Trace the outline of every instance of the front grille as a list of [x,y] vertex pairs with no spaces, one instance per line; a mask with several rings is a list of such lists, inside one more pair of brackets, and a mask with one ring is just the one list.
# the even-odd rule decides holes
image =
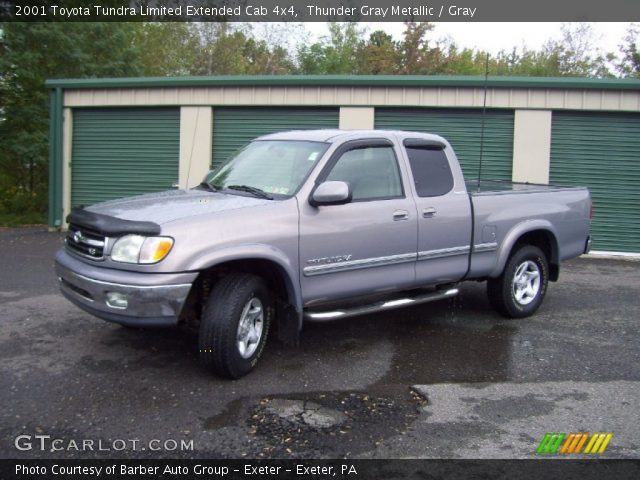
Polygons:
[[66,245],[69,250],[78,255],[95,260],[102,260],[104,257],[104,252],[107,238],[104,235],[73,224],[70,224],[66,239]]

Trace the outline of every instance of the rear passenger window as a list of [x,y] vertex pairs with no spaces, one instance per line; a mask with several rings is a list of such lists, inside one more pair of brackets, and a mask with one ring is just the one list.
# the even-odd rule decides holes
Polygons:
[[448,160],[443,149],[428,146],[420,147],[411,147],[407,146],[406,149],[408,155],[417,193],[419,197],[429,197],[440,196],[445,194],[452,190],[453,186],[453,179]]

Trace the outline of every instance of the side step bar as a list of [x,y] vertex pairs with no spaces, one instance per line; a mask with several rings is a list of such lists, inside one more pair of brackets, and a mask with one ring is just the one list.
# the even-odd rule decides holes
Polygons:
[[304,316],[305,320],[313,322],[323,322],[335,320],[361,315],[384,311],[407,306],[421,304],[453,297],[459,293],[458,288],[451,288],[447,290],[432,292],[416,296],[383,301],[352,307],[327,311],[305,311]]

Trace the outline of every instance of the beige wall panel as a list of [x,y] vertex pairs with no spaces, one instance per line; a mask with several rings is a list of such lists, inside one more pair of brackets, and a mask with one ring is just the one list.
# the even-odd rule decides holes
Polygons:
[[396,89],[388,88],[385,92],[386,105],[404,105],[404,97],[402,89]]
[[123,104],[125,105],[130,104],[134,104],[135,100],[135,91],[128,89],[129,90],[124,90],[120,89],[119,91],[118,89],[119,95],[119,101]]
[[513,151],[514,157],[513,161],[512,180],[518,182],[542,183],[547,184],[549,180],[551,134],[552,122],[552,112],[548,110],[516,110],[514,121],[514,140]]
[[277,88],[271,88],[269,92],[269,104],[285,104],[285,89]]
[[435,105],[439,105],[441,101],[442,89],[421,89],[420,95],[419,106]]
[[375,120],[375,109],[372,107],[341,107],[339,114],[339,129],[373,129]]
[[573,109],[580,110],[583,108],[583,100],[584,92],[567,92],[565,99],[565,105],[560,107],[561,108]]
[[369,104],[374,106],[379,105],[384,105],[386,97],[386,89],[375,87],[377,88],[371,88],[369,92],[369,97],[370,101]]
[[199,184],[211,165],[212,147],[212,108],[208,106],[182,106],[180,113],[180,142],[179,175],[178,183],[180,188],[189,188]]
[[336,93],[334,88],[324,88],[318,90],[317,96],[318,100],[318,105],[330,105],[334,103],[336,97]]
[[516,108],[526,108],[528,105],[528,90],[514,90],[511,96],[511,104]]
[[310,89],[303,89],[303,100],[304,104],[313,105],[321,105],[321,94],[319,88],[312,88],[314,89],[308,88]]
[[635,110],[640,111],[640,94],[636,93],[626,92],[621,92],[620,94],[622,98],[621,104],[621,109],[631,109]]
[[511,103],[511,91],[507,89],[493,90],[492,106],[493,105],[501,107],[509,106]]
[[369,88],[354,88],[349,92],[350,98],[350,104],[355,105],[369,105]]
[[412,106],[419,106],[423,104],[422,95],[422,89],[410,88],[404,90],[403,101],[403,105]]
[[623,98],[621,94],[615,95],[608,95],[604,92],[602,92],[601,99],[601,108],[608,110],[619,110],[622,106],[622,100]]
[[299,88],[290,88],[286,89],[287,93],[287,100],[289,104],[303,104],[304,98],[303,89],[298,87]]
[[585,93],[583,96],[583,103],[582,108],[592,110],[598,110],[602,108],[602,97],[599,95],[590,95]]
[[452,89],[441,89],[440,97],[439,102],[440,105],[455,105],[456,103],[456,91]]
[[547,101],[546,90],[529,90],[528,101],[527,107],[529,107],[532,105],[538,105],[545,108],[547,107]]
[[[65,90],[65,107],[109,106],[204,105],[291,105],[402,106],[477,107],[482,107],[484,92],[482,88],[352,87],[311,86],[307,87],[206,87],[119,89]],[[487,107],[495,108],[557,109],[627,111],[640,111],[640,91],[568,90],[496,88],[487,90]]]
[[66,219],[71,210],[71,197],[72,167],[71,169],[72,153],[73,125],[73,116],[72,109],[68,108],[63,108],[63,123],[62,166],[62,206],[63,210],[62,221],[62,228],[66,230],[67,226]]
[[566,91],[550,90],[547,96],[547,107],[551,109],[553,105],[557,106],[566,104],[565,103]]
[[[475,102],[476,98],[474,90],[467,90],[459,89],[456,96],[457,102],[455,102],[459,105],[468,105],[475,106]],[[487,91],[487,100],[490,96]],[[482,102],[481,100],[480,106],[482,106]]]
[[333,88],[329,87],[329,90],[333,92],[333,96],[330,101],[331,104],[339,104],[343,102],[348,104],[352,104],[352,100],[353,96],[352,97],[353,89],[350,87],[339,87]]

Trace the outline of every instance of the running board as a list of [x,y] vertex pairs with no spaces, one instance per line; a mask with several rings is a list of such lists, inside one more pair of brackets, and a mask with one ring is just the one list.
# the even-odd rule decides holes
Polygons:
[[305,320],[315,322],[323,322],[335,320],[361,315],[379,312],[407,306],[416,305],[449,298],[456,296],[459,292],[458,288],[452,288],[447,290],[432,292],[416,296],[396,299],[341,309],[326,311],[305,311],[304,316]]

